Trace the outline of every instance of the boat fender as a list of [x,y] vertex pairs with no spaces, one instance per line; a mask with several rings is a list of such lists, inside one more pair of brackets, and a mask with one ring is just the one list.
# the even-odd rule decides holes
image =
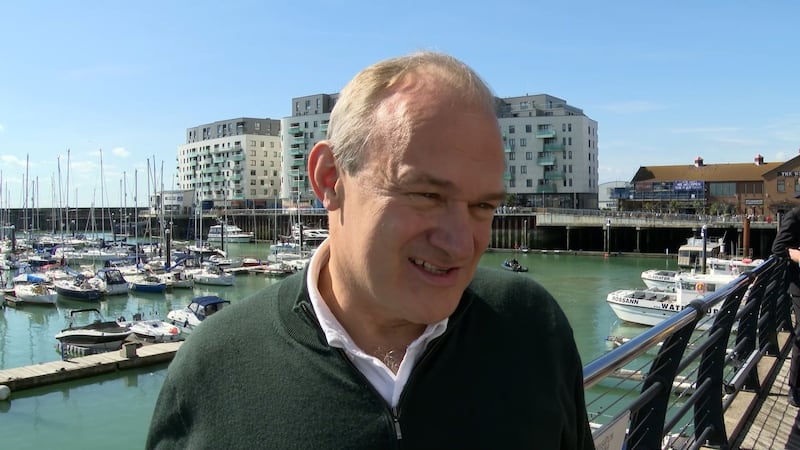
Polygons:
[[705,287],[703,283],[701,282],[697,282],[695,288],[697,293],[698,292],[705,292]]
[[11,392],[9,387],[5,385],[0,385],[0,401],[4,401],[8,399],[10,395]]

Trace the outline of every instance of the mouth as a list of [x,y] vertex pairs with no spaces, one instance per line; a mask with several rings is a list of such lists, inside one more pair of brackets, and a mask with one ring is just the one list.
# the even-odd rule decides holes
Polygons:
[[429,273],[436,275],[445,275],[450,272],[453,268],[446,268],[438,267],[424,260],[420,259],[409,259],[414,265]]

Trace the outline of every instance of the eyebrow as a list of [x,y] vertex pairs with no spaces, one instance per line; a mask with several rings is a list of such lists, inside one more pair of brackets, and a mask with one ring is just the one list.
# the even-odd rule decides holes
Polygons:
[[[427,173],[416,174],[405,177],[401,177],[401,181],[408,182],[414,184],[416,183],[427,184],[440,188],[448,190],[456,190],[455,185],[450,181],[439,178]],[[481,197],[480,201],[496,201],[501,202],[505,200],[506,196],[506,190],[500,190]]]

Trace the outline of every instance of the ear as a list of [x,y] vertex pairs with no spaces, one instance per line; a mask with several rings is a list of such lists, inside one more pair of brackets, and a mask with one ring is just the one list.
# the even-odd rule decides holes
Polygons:
[[338,209],[342,206],[343,194],[340,183],[337,189],[337,184],[340,180],[339,170],[336,164],[332,149],[328,141],[323,140],[316,143],[310,152],[308,158],[308,171],[312,187],[317,197],[322,201],[323,205],[327,210],[332,211]]

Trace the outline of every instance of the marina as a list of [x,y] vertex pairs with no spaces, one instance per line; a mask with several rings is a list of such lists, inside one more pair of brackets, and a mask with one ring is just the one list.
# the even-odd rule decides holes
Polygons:
[[[85,372],[75,378],[26,386],[14,385],[10,401],[0,401],[0,428],[8,427],[16,431],[4,441],[12,448],[49,448],[55,446],[68,449],[106,448],[110,439],[121,440],[135,449],[143,446],[150,417],[172,350],[166,350],[160,355],[165,361],[145,360],[148,350],[176,348],[179,343],[146,345],[136,348],[136,358],[124,358],[124,348],[103,355],[109,362],[93,364],[97,373]],[[514,253],[513,257],[531,270],[518,275],[533,277],[551,291],[570,319],[584,365],[605,354],[614,347],[608,340],[610,335],[630,340],[649,328],[619,321],[605,301],[606,294],[622,287],[642,285],[641,273],[650,269],[677,270],[675,257],[667,258],[656,255],[610,257],[594,254],[571,252],[534,253]],[[60,298],[55,306],[26,305],[6,308],[0,315],[0,373],[7,379],[6,371],[32,367],[52,371],[64,364],[70,366],[93,360],[74,356],[64,363],[56,349],[54,335],[63,328],[68,311],[85,306],[84,302]],[[256,295],[258,291],[279,280],[258,272],[247,272],[236,276],[235,286],[196,285],[193,289],[174,289],[163,294],[141,293],[131,290],[125,295],[108,296],[97,305],[105,317],[132,317],[138,313],[147,318],[166,318],[168,312],[185,307],[197,296],[218,295],[234,303]],[[230,244],[229,257],[249,256],[262,261],[270,250],[268,244]],[[498,270],[510,253],[498,251],[485,253],[480,264]],[[786,404],[784,396],[784,415],[797,412]],[[595,396],[593,387],[587,394],[587,400]],[[110,425],[97,428],[98,419]],[[782,389],[778,375],[775,389]],[[120,403],[125,405],[124,413],[118,411]],[[64,444],[65,433],[72,437]]]

